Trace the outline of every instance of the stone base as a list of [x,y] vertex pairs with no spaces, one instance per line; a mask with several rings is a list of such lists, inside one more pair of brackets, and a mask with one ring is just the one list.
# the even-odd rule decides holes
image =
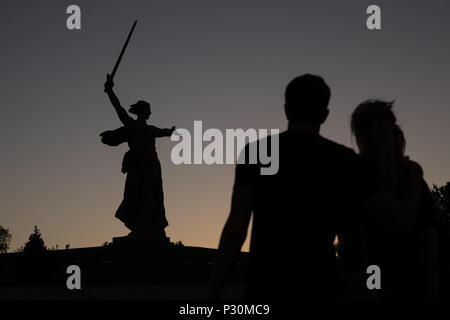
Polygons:
[[123,246],[142,247],[142,246],[149,247],[147,246],[156,247],[168,247],[170,244],[170,238],[168,237],[163,238],[159,239],[155,238],[144,238],[129,236],[124,236],[120,237],[113,237],[113,239],[112,244],[118,246]]

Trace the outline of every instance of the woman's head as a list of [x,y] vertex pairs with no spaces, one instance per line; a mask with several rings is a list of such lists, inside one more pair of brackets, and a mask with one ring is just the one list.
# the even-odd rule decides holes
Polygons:
[[150,105],[148,102],[142,100],[138,100],[135,104],[130,105],[130,107],[129,112],[145,119],[148,119],[151,114],[151,110]]
[[396,116],[392,110],[393,106],[393,102],[387,102],[379,100],[366,100],[359,105],[352,114],[351,123],[351,128],[356,140],[361,156],[370,162],[376,169],[379,177],[385,185],[385,187],[396,188],[396,182],[398,178],[400,168],[400,164],[404,155],[405,146],[406,142],[401,128],[398,126]]

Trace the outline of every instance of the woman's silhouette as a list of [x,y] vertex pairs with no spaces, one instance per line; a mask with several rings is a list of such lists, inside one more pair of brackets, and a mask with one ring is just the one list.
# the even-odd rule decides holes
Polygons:
[[403,132],[396,122],[396,118],[392,110],[393,102],[386,102],[378,100],[367,100],[359,105],[352,114],[351,125],[362,159],[374,176],[380,191],[367,200],[365,209],[366,215],[365,227],[366,245],[369,265],[374,264],[381,268],[381,298],[430,297],[437,295],[437,265],[436,256],[437,244],[433,222],[434,208],[430,192],[423,178],[423,172],[419,164],[411,160],[404,155],[406,141]]
[[132,231],[129,236],[135,236],[139,238],[156,239],[166,240],[164,228],[168,225],[165,214],[161,169],[155,146],[155,139],[159,137],[171,136],[175,128],[167,129],[161,129],[146,123],[151,114],[150,104],[141,100],[131,106],[129,112],[136,115],[138,119],[133,119],[121,105],[113,90],[114,82],[108,74],[105,86],[105,90],[123,126],[115,130],[107,131],[101,134],[103,143],[112,146],[116,146],[124,142],[128,142],[129,148],[124,157],[122,165],[122,172],[127,174],[124,193],[124,198],[117,211],[115,216],[123,222]]

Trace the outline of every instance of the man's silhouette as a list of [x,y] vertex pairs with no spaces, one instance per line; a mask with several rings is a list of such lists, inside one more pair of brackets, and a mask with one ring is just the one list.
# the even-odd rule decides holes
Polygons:
[[359,222],[355,212],[359,203],[369,191],[365,186],[358,156],[350,149],[322,137],[319,131],[329,112],[330,89],[320,76],[306,74],[292,80],[286,88],[285,97],[285,111],[288,121],[288,130],[280,134],[279,156],[280,164],[278,173],[272,176],[260,175],[259,165],[237,164],[230,214],[223,230],[208,293],[210,298],[217,298],[245,239],[252,211],[253,223],[250,250],[250,259],[246,297],[267,299],[304,297],[311,298],[335,298],[338,294],[339,267],[333,242],[337,234],[340,241],[340,259],[349,266],[362,268],[364,261],[362,239]]
[[146,123],[151,114],[150,104],[141,100],[131,106],[129,111],[138,117],[134,120],[121,105],[113,90],[114,82],[108,74],[105,85],[105,90],[123,126],[115,130],[103,132],[101,135],[103,143],[112,146],[116,146],[124,142],[128,143],[129,148],[124,157],[122,165],[122,172],[127,174],[124,193],[124,198],[117,211],[115,216],[119,219],[132,231],[130,235],[138,238],[149,239],[166,240],[164,228],[168,225],[165,215],[161,168],[156,152],[155,139],[159,137],[171,136],[175,128],[167,129],[161,129]]

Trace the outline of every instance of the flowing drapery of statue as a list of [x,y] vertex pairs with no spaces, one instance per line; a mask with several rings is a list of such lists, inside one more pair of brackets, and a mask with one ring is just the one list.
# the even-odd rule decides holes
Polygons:
[[171,136],[175,128],[163,129],[147,124],[151,112],[150,103],[140,100],[130,106],[129,112],[138,118],[133,119],[121,105],[113,90],[114,84],[112,77],[108,74],[104,88],[123,126],[117,129],[104,132],[100,134],[102,143],[111,146],[117,146],[122,143],[128,142],[129,149],[124,156],[122,164],[122,172],[127,175],[126,179],[123,199],[114,216],[121,220],[130,231],[129,236],[141,239],[155,240],[166,239],[165,228],[168,224],[165,214],[161,167],[157,154],[155,143],[156,138]]

